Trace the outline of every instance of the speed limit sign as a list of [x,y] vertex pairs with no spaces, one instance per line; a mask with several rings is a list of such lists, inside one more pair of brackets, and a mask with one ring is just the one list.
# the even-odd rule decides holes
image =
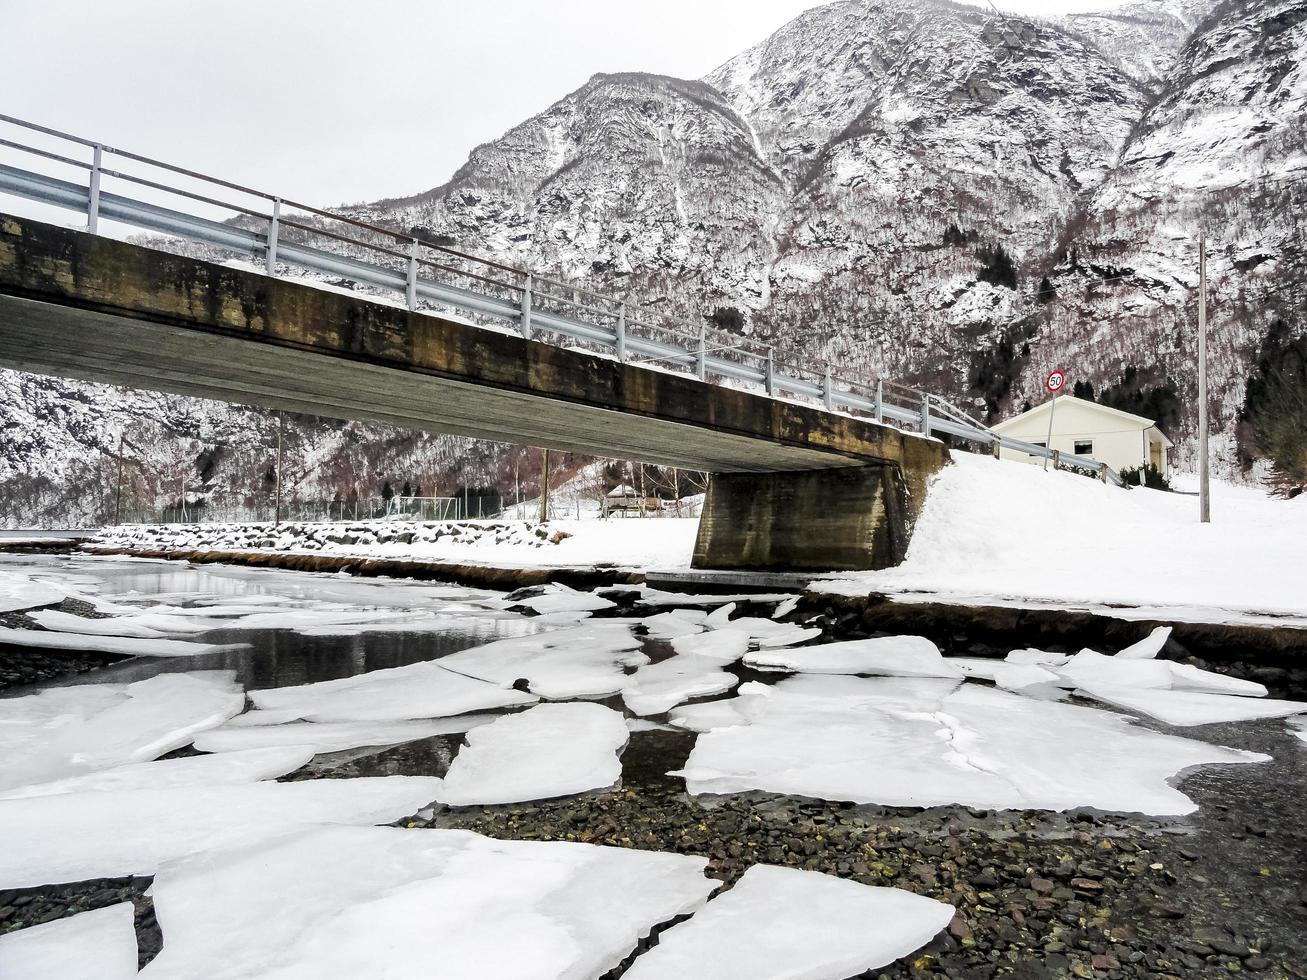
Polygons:
[[1059,394],[1064,387],[1066,378],[1064,372],[1060,369],[1053,369],[1046,378],[1046,390],[1055,395]]

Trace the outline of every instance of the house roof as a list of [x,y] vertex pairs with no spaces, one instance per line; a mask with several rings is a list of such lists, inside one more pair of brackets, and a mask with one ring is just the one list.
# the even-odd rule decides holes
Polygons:
[[636,496],[636,491],[628,485],[624,484],[620,484],[612,490],[608,492],[607,497],[615,497]]
[[[1070,395],[1057,396],[1061,402],[1071,401],[1097,411],[1105,415],[1134,423],[1141,429],[1156,431],[1162,442],[1168,449],[1173,443],[1157,426],[1154,420]],[[1036,417],[1048,413],[1052,404],[1051,398],[1027,411],[997,423],[990,428],[1002,432],[1020,420]]]

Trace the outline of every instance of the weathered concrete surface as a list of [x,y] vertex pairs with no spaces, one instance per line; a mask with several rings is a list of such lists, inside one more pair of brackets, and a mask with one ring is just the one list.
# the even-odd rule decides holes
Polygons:
[[861,468],[772,474],[722,474],[712,477],[702,514],[693,561],[694,568],[830,571],[887,568],[903,561],[913,520],[902,470],[891,464],[872,464]]
[[[0,367],[294,411],[714,472],[694,561],[700,567],[830,570],[883,567],[900,561],[929,477],[948,461],[941,443],[881,425],[534,341],[307,285],[0,214]],[[732,474],[771,474],[752,481]]]
[[902,462],[916,444],[937,445],[884,426],[553,346],[367,300],[23,219],[0,215],[0,364],[23,370],[335,417],[372,420],[406,427],[717,472],[767,472],[860,466],[870,461]]

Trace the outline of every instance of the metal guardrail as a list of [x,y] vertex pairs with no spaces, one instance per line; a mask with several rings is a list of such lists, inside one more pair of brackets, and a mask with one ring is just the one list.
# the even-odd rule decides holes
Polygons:
[[[506,322],[525,338],[575,347],[634,364],[692,373],[700,381],[761,389],[768,397],[819,403],[825,410],[869,418],[927,435],[938,434],[1054,460],[1056,465],[1083,468],[1120,487],[1120,476],[1103,462],[1004,437],[938,396],[879,378],[869,384],[836,374],[830,364],[801,364],[777,359],[774,349],[735,334],[672,322],[644,306],[344,215],[327,211],[2,114],[0,121],[35,134],[59,151],[0,137],[0,146],[85,174],[85,183],[0,163],[0,192],[87,215],[87,231],[98,235],[100,220],[112,221],[258,262],[270,277],[294,269],[343,280],[383,294],[399,294],[408,310],[446,311]],[[171,207],[103,189],[107,179],[185,202]],[[107,157],[164,172],[172,183],[104,165]],[[194,212],[215,209],[228,215],[220,219]],[[251,199],[244,205],[219,196],[233,194]],[[179,179],[197,185],[199,190],[176,186]],[[89,151],[89,161],[67,155]]]

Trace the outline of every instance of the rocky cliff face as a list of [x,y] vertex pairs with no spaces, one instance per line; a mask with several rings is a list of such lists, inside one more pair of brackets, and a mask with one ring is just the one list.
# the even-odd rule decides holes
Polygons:
[[[1056,364],[1097,388],[1131,386],[1150,396],[1160,389],[1184,460],[1192,425],[1192,349],[1197,229],[1206,227],[1211,249],[1214,407],[1222,432],[1231,432],[1251,360],[1271,318],[1279,316],[1304,329],[1307,7],[1299,0],[1248,0],[1213,7],[1209,0],[1145,0],[1108,12],[1038,22],[939,0],[847,0],[808,11],[698,82],[636,74],[600,75],[499,139],[477,148],[450,181],[424,194],[354,208],[359,216],[652,304],[696,327],[707,314],[807,358],[830,358],[844,374],[886,377],[939,390],[979,413],[1003,414],[1036,397],[1045,369]],[[0,466],[61,464],[110,424],[88,404],[162,420],[199,412],[220,421],[225,410],[136,395],[107,397],[87,387],[9,377],[2,426],[18,436]],[[357,438],[386,440],[434,461],[455,443],[374,432],[352,427]],[[487,474],[502,454],[486,449]]]

